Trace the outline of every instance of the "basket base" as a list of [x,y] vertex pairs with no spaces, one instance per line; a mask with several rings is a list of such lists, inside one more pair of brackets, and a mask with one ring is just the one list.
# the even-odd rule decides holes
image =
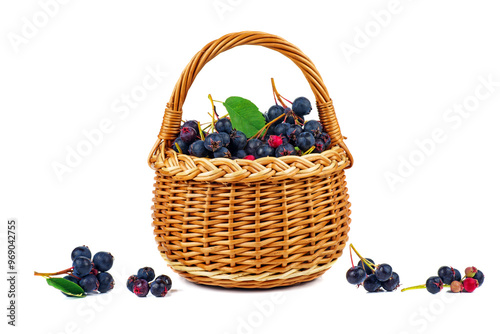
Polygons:
[[162,252],[162,256],[173,270],[181,276],[191,282],[198,284],[216,286],[227,288],[262,289],[289,286],[313,280],[327,271],[336,261],[336,259],[328,264],[315,266],[303,272],[299,271],[289,272],[280,276],[285,278],[278,278],[274,277],[270,278],[263,277],[262,275],[248,275],[244,276],[240,275],[234,275],[202,271],[197,268],[188,268],[179,263],[169,260]]

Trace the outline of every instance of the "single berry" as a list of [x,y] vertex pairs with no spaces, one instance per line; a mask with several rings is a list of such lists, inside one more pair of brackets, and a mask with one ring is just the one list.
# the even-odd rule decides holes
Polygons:
[[467,267],[465,270],[465,276],[470,278],[474,277],[477,271],[477,268],[472,266],[473,267]]
[[311,120],[311,121],[306,122],[304,126],[304,131],[312,133],[315,138],[319,138],[323,132],[323,127],[320,122],[315,120]]
[[455,293],[459,293],[459,292],[463,291],[464,287],[462,283],[459,281],[455,281],[457,280],[453,281],[452,281],[450,285],[450,291]]
[[275,156],[278,157],[292,155],[297,155],[297,153],[293,145],[292,145],[288,143],[287,144],[283,144],[277,147],[275,151]]
[[326,146],[322,139],[316,139],[315,144],[315,148],[313,152],[315,153],[319,153],[323,152],[326,148]]
[[278,136],[285,137],[286,137],[287,132],[291,127],[292,126],[288,123],[280,123],[278,124],[277,124],[274,130],[274,134]]
[[245,134],[241,131],[236,130],[231,132],[230,137],[230,142],[229,147],[230,149],[235,151],[244,149],[247,143],[247,138]]
[[144,267],[138,270],[138,272],[137,277],[140,279],[144,279],[148,282],[152,281],[154,279],[155,275],[155,274],[154,270],[150,267]]
[[229,150],[225,147],[222,147],[215,152],[214,153],[214,157],[217,158],[231,158],[231,154]]
[[315,143],[315,139],[313,135],[311,133],[307,132],[301,132],[297,137],[296,144],[302,152],[305,152],[311,148]]
[[202,140],[198,140],[191,144],[188,151],[190,155],[198,157],[207,157],[208,155],[208,151],[205,147],[205,142]]
[[346,278],[349,283],[355,285],[360,284],[364,281],[366,277],[366,273],[364,269],[362,267],[356,266],[349,268],[349,269],[346,274]]
[[98,291],[99,286],[99,282],[96,276],[91,274],[87,274],[89,275],[84,276],[80,279],[79,284],[85,292],[90,293],[88,292],[93,292]]
[[215,124],[215,128],[219,133],[224,132],[228,134],[230,134],[233,128],[232,127],[231,121],[227,118],[220,118]]
[[[367,275],[370,275],[374,273],[374,271],[369,267],[361,260],[360,260],[357,265],[360,266],[366,271]],[[365,260],[371,264],[373,266],[375,266],[375,262],[371,259],[369,258],[365,258]]]
[[148,282],[144,279],[139,279],[135,281],[133,287],[133,293],[140,297],[144,297],[148,294],[149,290],[149,286]]
[[139,278],[138,279],[137,275],[131,275],[127,280],[127,288],[132,292],[133,292],[133,288],[134,282],[138,280]]
[[460,271],[452,267],[451,268],[454,274],[454,280],[457,281],[461,281],[462,276],[461,275]]
[[84,245],[82,246],[76,247],[71,253],[71,259],[73,262],[76,258],[81,256],[86,257],[90,259],[92,256],[90,251],[88,247]]
[[271,147],[276,148],[281,145],[282,145],[283,141],[281,137],[277,135],[271,135],[268,140],[267,142]]
[[81,278],[89,274],[92,269],[92,263],[90,259],[86,257],[82,256],[78,256],[73,262],[73,274]]
[[246,151],[247,155],[251,155],[255,156],[257,148],[263,144],[263,142],[259,139],[256,138],[248,140],[248,141],[245,148],[245,153]]
[[478,282],[479,286],[481,286],[483,284],[484,280],[484,275],[481,270],[477,270],[476,275],[475,273],[474,280],[475,278]]
[[112,267],[114,259],[114,258],[111,253],[107,252],[99,252],[95,254],[93,259],[94,267],[98,270],[102,272],[108,271]]
[[108,292],[108,291],[113,289],[115,284],[114,279],[110,273],[106,272],[102,272],[98,274],[97,274],[96,278],[98,279],[99,283],[98,291],[102,293]]
[[371,292],[375,292],[379,290],[381,286],[381,282],[376,278],[375,274],[374,274],[367,276],[363,283],[363,285],[366,291]]
[[255,160],[255,156],[253,155],[248,155],[244,157],[244,159],[251,160]]
[[247,155],[248,154],[244,151],[246,150],[238,150],[233,157],[240,159],[244,159]]
[[467,277],[463,282],[463,286],[465,291],[468,292],[473,292],[479,285],[478,281],[476,279],[469,277]]
[[325,144],[325,149],[327,149],[331,144],[331,138],[329,134],[325,132],[322,132],[318,137],[318,139],[321,139]]
[[167,294],[168,290],[166,285],[164,281],[160,280],[155,280],[155,281],[151,283],[151,287],[150,288],[151,294],[152,294],[157,297],[163,297]]
[[391,276],[388,280],[381,282],[381,287],[387,291],[392,291],[396,289],[399,285],[400,281],[399,275],[395,272],[393,271]]
[[224,132],[219,132],[220,137],[221,135],[223,145],[224,147],[228,147],[230,143],[230,135],[228,133]]
[[205,139],[204,143],[205,147],[208,151],[214,152],[223,147],[223,140],[219,133],[213,133],[208,135]]
[[185,127],[189,127],[193,128],[196,132],[197,136],[201,135],[200,134],[199,129],[199,125],[198,121],[194,120],[188,120],[190,121],[186,121],[181,127],[181,129]]
[[287,131],[286,135],[289,140],[292,144],[295,144],[297,139],[297,136],[304,131],[303,130],[299,125],[292,125]]
[[311,112],[312,108],[311,103],[307,98],[303,97],[299,97],[294,100],[294,101],[292,105],[292,109],[297,116],[302,117],[305,115],[307,115]]
[[448,266],[443,266],[439,268],[438,272],[438,276],[440,277],[444,284],[451,284],[451,283],[455,278],[455,274],[453,270]]
[[268,123],[279,117],[285,113],[283,112],[285,112],[283,107],[279,105],[274,105],[270,107],[266,115],[266,122]]
[[[172,145],[172,149],[178,153],[184,154],[188,154],[189,146],[188,144],[183,141],[180,137],[177,137],[173,143]],[[177,148],[177,144],[178,145],[181,151],[180,153],[178,148]]]
[[183,141],[188,145],[189,145],[195,141],[197,137],[197,133],[196,130],[191,127],[187,126],[181,128],[179,138]]
[[270,144],[264,144],[260,146],[256,151],[257,158],[260,158],[270,156],[274,156],[275,152],[275,149],[270,146],[268,145]]
[[158,275],[160,276],[156,277],[155,281],[161,280],[161,281],[165,282],[168,291],[169,290],[170,290],[172,286],[172,282],[169,276],[165,275]]
[[378,265],[375,271],[375,274],[378,280],[382,282],[386,281],[391,278],[392,272],[392,268],[390,265],[386,264],[382,264]]
[[441,279],[437,276],[431,276],[433,277],[429,277],[426,282],[426,288],[430,293],[435,294],[439,292],[443,289],[443,283]]

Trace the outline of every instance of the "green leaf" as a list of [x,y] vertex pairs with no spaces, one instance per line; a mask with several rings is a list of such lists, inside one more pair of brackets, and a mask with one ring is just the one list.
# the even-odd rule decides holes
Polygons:
[[86,296],[84,290],[77,284],[63,278],[52,278],[52,277],[46,279],[47,283],[57,289],[68,295],[76,297],[82,298]]
[[255,104],[248,100],[240,97],[233,96],[226,99],[226,100],[223,104],[227,110],[232,124],[235,129],[243,132],[248,138],[254,135],[265,126],[265,119]]

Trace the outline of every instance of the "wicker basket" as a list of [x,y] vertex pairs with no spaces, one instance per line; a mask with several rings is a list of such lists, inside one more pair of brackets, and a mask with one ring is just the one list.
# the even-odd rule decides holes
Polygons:
[[[323,274],[340,256],[348,238],[350,212],[344,170],[352,165],[353,161],[350,153],[343,141],[332,103],[321,77],[312,62],[298,48],[281,38],[267,33],[249,31],[229,34],[208,44],[191,59],[177,83],[166,109],[158,138],[148,157],[148,163],[156,172],[154,189],[153,222],[155,238],[162,256],[176,273],[195,283],[238,288],[267,288],[291,285],[311,280]],[[216,158],[199,158],[177,153],[171,149],[172,142],[178,136],[181,123],[182,107],[189,89],[197,75],[208,62],[219,54],[240,45],[260,45],[279,52],[290,59],[300,68],[314,93],[321,122],[333,140],[330,148],[319,154],[310,154],[302,156],[268,157],[255,160]]]

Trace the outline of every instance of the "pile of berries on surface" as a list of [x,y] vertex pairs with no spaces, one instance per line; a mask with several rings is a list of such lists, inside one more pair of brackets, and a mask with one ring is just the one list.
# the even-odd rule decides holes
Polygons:
[[448,266],[443,266],[438,269],[438,275],[429,277],[425,284],[409,287],[402,290],[403,291],[417,289],[427,289],[428,292],[435,294],[441,291],[445,287],[449,287],[451,292],[457,293],[462,292],[472,292],[483,284],[484,280],[484,274],[475,267],[472,266],[465,269],[465,276],[462,277],[460,272],[455,268]]
[[[350,248],[351,262],[352,266],[346,273],[346,278],[349,283],[355,285],[363,285],[366,291],[371,292],[376,292],[384,290],[387,291],[395,291],[400,284],[400,279],[398,274],[392,270],[390,265],[385,263],[381,264],[377,264],[371,259],[362,257],[357,251],[351,243]],[[356,267],[352,258],[352,251],[353,249],[360,259]]]
[[136,295],[140,297],[146,297],[150,291],[152,295],[158,297],[163,297],[170,291],[172,286],[172,282],[169,276],[165,275],[160,275],[155,278],[155,273],[152,267],[144,267],[139,269],[137,275],[132,275],[128,278],[127,283],[127,288]]
[[[71,296],[82,297],[86,294],[91,293],[106,293],[114,288],[115,282],[111,274],[108,271],[113,267],[114,258],[111,253],[102,251],[94,254],[93,258],[89,247],[85,246],[80,246],[73,249],[71,253],[72,267],[55,273],[39,273],[35,272],[35,276],[42,276],[46,278],[48,283],[62,291],[64,295]],[[81,289],[71,285],[65,284],[53,276],[61,275],[66,274],[63,278],[67,281],[77,284]]]
[[[331,138],[324,130],[322,124],[316,120],[305,121],[304,117],[310,113],[312,109],[311,102],[305,97],[298,97],[292,102],[285,99],[277,92],[273,82],[273,92],[275,96],[275,104],[270,107],[266,113],[261,113],[250,101],[237,97],[231,97],[223,103],[231,117],[219,117],[210,95],[213,109],[212,120],[203,130],[201,123],[195,120],[186,121],[181,126],[179,135],[172,144],[172,149],[179,153],[192,155],[196,157],[219,158],[246,159],[253,160],[265,157],[280,157],[290,155],[302,155],[312,153],[321,153],[331,145]],[[284,100],[291,104],[291,108],[287,106]],[[251,123],[252,127],[246,128],[247,123]],[[234,102],[229,106],[229,99]],[[244,125],[235,126],[236,123]]]

